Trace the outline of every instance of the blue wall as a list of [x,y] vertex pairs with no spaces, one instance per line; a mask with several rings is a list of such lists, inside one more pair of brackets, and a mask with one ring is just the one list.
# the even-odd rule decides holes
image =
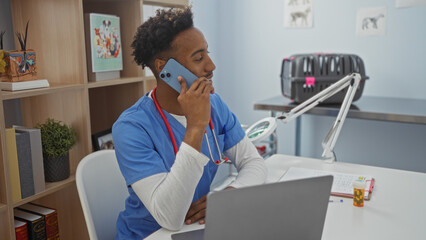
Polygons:
[[[193,0],[195,24],[204,32],[217,67],[214,79],[216,89],[243,123],[251,124],[264,117],[269,116],[269,112],[253,110],[253,103],[274,96],[281,95],[279,75],[283,57],[298,53],[323,52],[337,52],[358,54],[364,61],[367,74],[370,78],[365,85],[363,96],[388,96],[404,98],[426,99],[426,7],[408,8],[395,8],[395,1],[381,0],[365,0],[351,1],[331,0],[313,1],[314,27],[309,29],[288,29],[283,27],[283,13],[284,1],[278,0],[257,1],[253,0]],[[426,125],[391,123],[352,119],[347,119],[335,148],[339,161],[360,163],[372,165],[426,172]],[[311,157],[320,157],[322,150],[320,144],[335,118],[304,115],[302,119],[302,156]],[[356,37],[356,13],[359,8],[378,7],[387,7],[387,17],[386,36]],[[294,154],[294,123],[279,125],[279,153]]]

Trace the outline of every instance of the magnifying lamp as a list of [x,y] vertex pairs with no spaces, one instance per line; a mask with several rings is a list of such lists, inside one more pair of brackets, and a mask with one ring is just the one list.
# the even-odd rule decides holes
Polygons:
[[361,79],[361,75],[358,73],[351,73],[305,101],[297,106],[287,113],[283,113],[276,117],[270,117],[262,119],[251,126],[246,130],[246,135],[253,143],[262,141],[273,133],[277,127],[277,121],[280,120],[285,123],[287,123],[313,108],[330,97],[348,87],[347,91],[335,121],[322,143],[323,151],[322,156],[327,162],[332,163],[336,161],[335,154],[333,150],[350,107]]

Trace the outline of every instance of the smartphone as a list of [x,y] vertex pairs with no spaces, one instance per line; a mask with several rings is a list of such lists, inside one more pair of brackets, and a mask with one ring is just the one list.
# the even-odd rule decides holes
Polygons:
[[187,87],[188,89],[191,85],[198,77],[178,62],[174,59],[170,58],[162,70],[159,75],[161,79],[178,92],[180,93],[181,89],[181,86],[178,80],[178,76],[182,76],[186,82],[187,83]]

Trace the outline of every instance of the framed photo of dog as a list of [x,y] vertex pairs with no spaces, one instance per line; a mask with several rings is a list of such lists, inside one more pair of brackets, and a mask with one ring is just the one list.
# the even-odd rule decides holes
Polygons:
[[89,13],[85,15],[86,37],[86,47],[88,54],[88,59],[89,80],[94,81],[103,80],[120,77],[120,73],[119,71],[123,69],[122,50],[120,28],[120,19],[118,16],[94,13]]
[[112,132],[111,129],[108,129],[92,135],[92,140],[93,146],[95,151],[100,150],[110,149],[114,149],[114,145],[112,136]]

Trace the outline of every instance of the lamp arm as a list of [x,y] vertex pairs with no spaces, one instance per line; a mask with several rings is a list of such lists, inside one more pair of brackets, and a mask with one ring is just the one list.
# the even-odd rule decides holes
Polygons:
[[333,125],[330,129],[323,141],[322,144],[324,150],[322,156],[323,158],[327,159],[327,161],[331,163],[335,161],[334,148],[347,115],[360,82],[361,78],[360,74],[356,73],[357,74],[352,74],[351,80],[343,102],[340,108],[339,112]]
[[327,134],[325,138],[322,143],[324,150],[322,156],[328,159],[330,163],[335,161],[335,158],[333,150],[336,142],[341,130],[343,124],[351,105],[357,89],[361,79],[361,75],[358,73],[353,73],[346,76],[341,79],[297,106],[290,111],[279,116],[276,118],[281,120],[285,123],[287,123],[313,108],[330,97],[334,95],[342,90],[347,87],[348,87],[346,94],[341,106],[337,117],[333,125]]

